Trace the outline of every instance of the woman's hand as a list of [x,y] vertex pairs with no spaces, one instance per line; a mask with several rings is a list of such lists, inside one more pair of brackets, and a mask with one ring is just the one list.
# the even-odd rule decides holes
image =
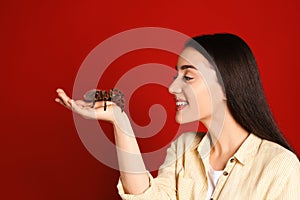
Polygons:
[[69,97],[62,89],[57,89],[56,91],[58,96],[59,97],[54,100],[59,103],[68,109],[69,109],[87,119],[105,120],[106,121],[115,122],[116,120],[116,115],[121,115],[122,113],[121,109],[112,102],[111,101],[107,101],[106,103],[107,107],[105,111],[104,110],[104,103],[103,101],[97,102],[95,104],[93,108],[92,109],[92,104],[82,100],[74,100]]
[[[106,102],[107,106],[106,111],[104,111],[104,102],[96,102],[92,109],[92,104],[82,100],[73,100],[69,97],[66,94],[62,89],[57,89],[58,98],[54,100],[59,103],[65,107],[77,113],[85,118],[109,121],[114,125],[115,140],[117,151],[119,166],[121,177],[122,182],[126,192],[134,194],[139,194],[146,190],[150,186],[148,174],[147,175],[146,170],[136,139],[128,118],[125,112],[122,112],[121,108],[116,105],[112,102],[108,101]],[[127,162],[129,161],[135,161],[133,162]]]

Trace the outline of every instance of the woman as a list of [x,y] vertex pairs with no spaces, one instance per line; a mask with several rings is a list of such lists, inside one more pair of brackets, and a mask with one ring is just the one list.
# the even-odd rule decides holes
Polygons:
[[[175,96],[177,110],[176,117],[177,123],[185,123],[197,120],[201,121],[208,129],[208,133],[189,133],[183,134],[174,142],[168,150],[165,162],[161,167],[157,178],[153,179],[146,170],[140,154],[139,148],[125,112],[111,102],[105,112],[103,108],[103,102],[98,102],[95,109],[90,108],[88,103],[71,100],[61,89],[57,90],[59,98],[55,100],[85,117],[110,121],[114,127],[120,170],[119,193],[123,199],[155,199],[159,200],[174,199],[300,199],[300,162],[282,135],[273,118],[264,95],[255,59],[250,49],[243,40],[233,34],[215,34],[196,37],[187,42],[185,47],[178,60],[177,67],[178,74],[169,88],[170,92]],[[129,165],[134,162],[135,167]],[[135,155],[133,159],[129,154]],[[132,162],[127,161],[132,158]]]

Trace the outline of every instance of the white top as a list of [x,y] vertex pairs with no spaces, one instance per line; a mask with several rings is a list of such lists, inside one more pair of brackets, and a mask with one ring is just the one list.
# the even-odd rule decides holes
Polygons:
[[207,200],[209,200],[211,197],[214,191],[218,181],[223,172],[223,170],[218,171],[213,169],[209,164],[208,175],[208,187]]

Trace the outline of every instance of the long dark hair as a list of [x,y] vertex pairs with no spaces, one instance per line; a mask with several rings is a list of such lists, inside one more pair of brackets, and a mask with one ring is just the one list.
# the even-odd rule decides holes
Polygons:
[[[276,123],[271,112],[265,97],[260,78],[256,61],[252,52],[248,45],[239,37],[233,34],[223,33],[225,34],[201,35],[193,38],[186,43],[185,47],[193,47],[205,56],[209,61],[213,60],[217,67],[218,72],[217,75],[220,82],[221,82],[226,95],[227,103],[230,112],[236,121],[246,130],[250,133],[252,133],[259,137],[276,143],[295,153],[283,136]],[[207,51],[203,53],[203,47]]]

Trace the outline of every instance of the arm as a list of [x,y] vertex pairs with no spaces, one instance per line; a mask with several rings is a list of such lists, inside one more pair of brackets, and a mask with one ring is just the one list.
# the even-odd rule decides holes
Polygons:
[[[175,188],[176,183],[175,178],[175,163],[171,166],[166,167],[160,171],[159,179],[153,180],[151,174],[147,172],[133,131],[129,120],[125,112],[121,112],[121,109],[117,106],[110,102],[106,102],[108,106],[105,112],[103,102],[96,102],[95,107],[91,108],[92,105],[80,100],[74,101],[67,96],[63,90],[59,89],[57,91],[59,97],[54,100],[65,107],[77,113],[85,118],[92,119],[109,121],[113,124],[120,172],[120,181],[118,186],[120,194],[123,199],[176,199]],[[168,157],[173,160],[176,158],[174,147],[168,150]]]
[[[277,191],[272,191],[271,194],[277,194],[274,198],[274,199],[279,200],[286,200],[284,199],[291,200],[295,200],[300,198],[300,165],[299,161],[295,155],[286,155],[282,158],[287,164],[285,167],[278,176],[279,178],[280,176],[283,181],[279,184],[281,185],[277,188]],[[280,188],[279,190],[278,192],[278,188]]]
[[121,117],[121,123],[117,122],[113,122],[115,137],[115,141],[117,148],[117,152],[120,171],[120,176],[125,193],[132,194],[139,194],[144,192],[149,186],[149,177],[146,171],[145,167],[140,151],[139,147],[133,132],[128,118],[124,112],[120,113],[116,111]]
[[287,199],[288,200],[294,200],[299,199],[300,195],[300,164],[295,154],[286,150],[278,155],[274,157],[272,161],[269,165],[270,165],[271,169],[267,169],[269,172],[269,176],[273,178],[269,179],[270,183],[268,187],[266,199],[283,200]]
[[134,194],[138,194],[144,192],[149,186],[149,180],[139,148],[128,118],[125,112],[122,112],[120,108],[111,102],[107,102],[108,107],[105,112],[103,102],[96,102],[94,108],[91,108],[91,103],[87,103],[84,101],[79,100],[75,101],[69,98],[66,94],[62,89],[58,89],[57,92],[59,97],[54,100],[72,111],[77,113],[85,118],[91,119],[102,120],[108,121],[112,123],[114,127],[115,139],[117,150],[120,171],[122,183],[126,193]]
[[176,144],[177,143],[173,142],[167,151],[167,155],[165,161],[165,162],[160,168],[158,172],[158,175],[154,180],[150,173],[148,173],[148,177],[150,178],[150,185],[148,189],[146,190],[141,194],[135,195],[126,193],[125,188],[124,190],[123,182],[120,176],[120,179],[118,185],[117,185],[119,193],[123,200],[173,200],[177,199],[176,196],[176,172],[175,174],[176,169],[175,164],[176,166]]

